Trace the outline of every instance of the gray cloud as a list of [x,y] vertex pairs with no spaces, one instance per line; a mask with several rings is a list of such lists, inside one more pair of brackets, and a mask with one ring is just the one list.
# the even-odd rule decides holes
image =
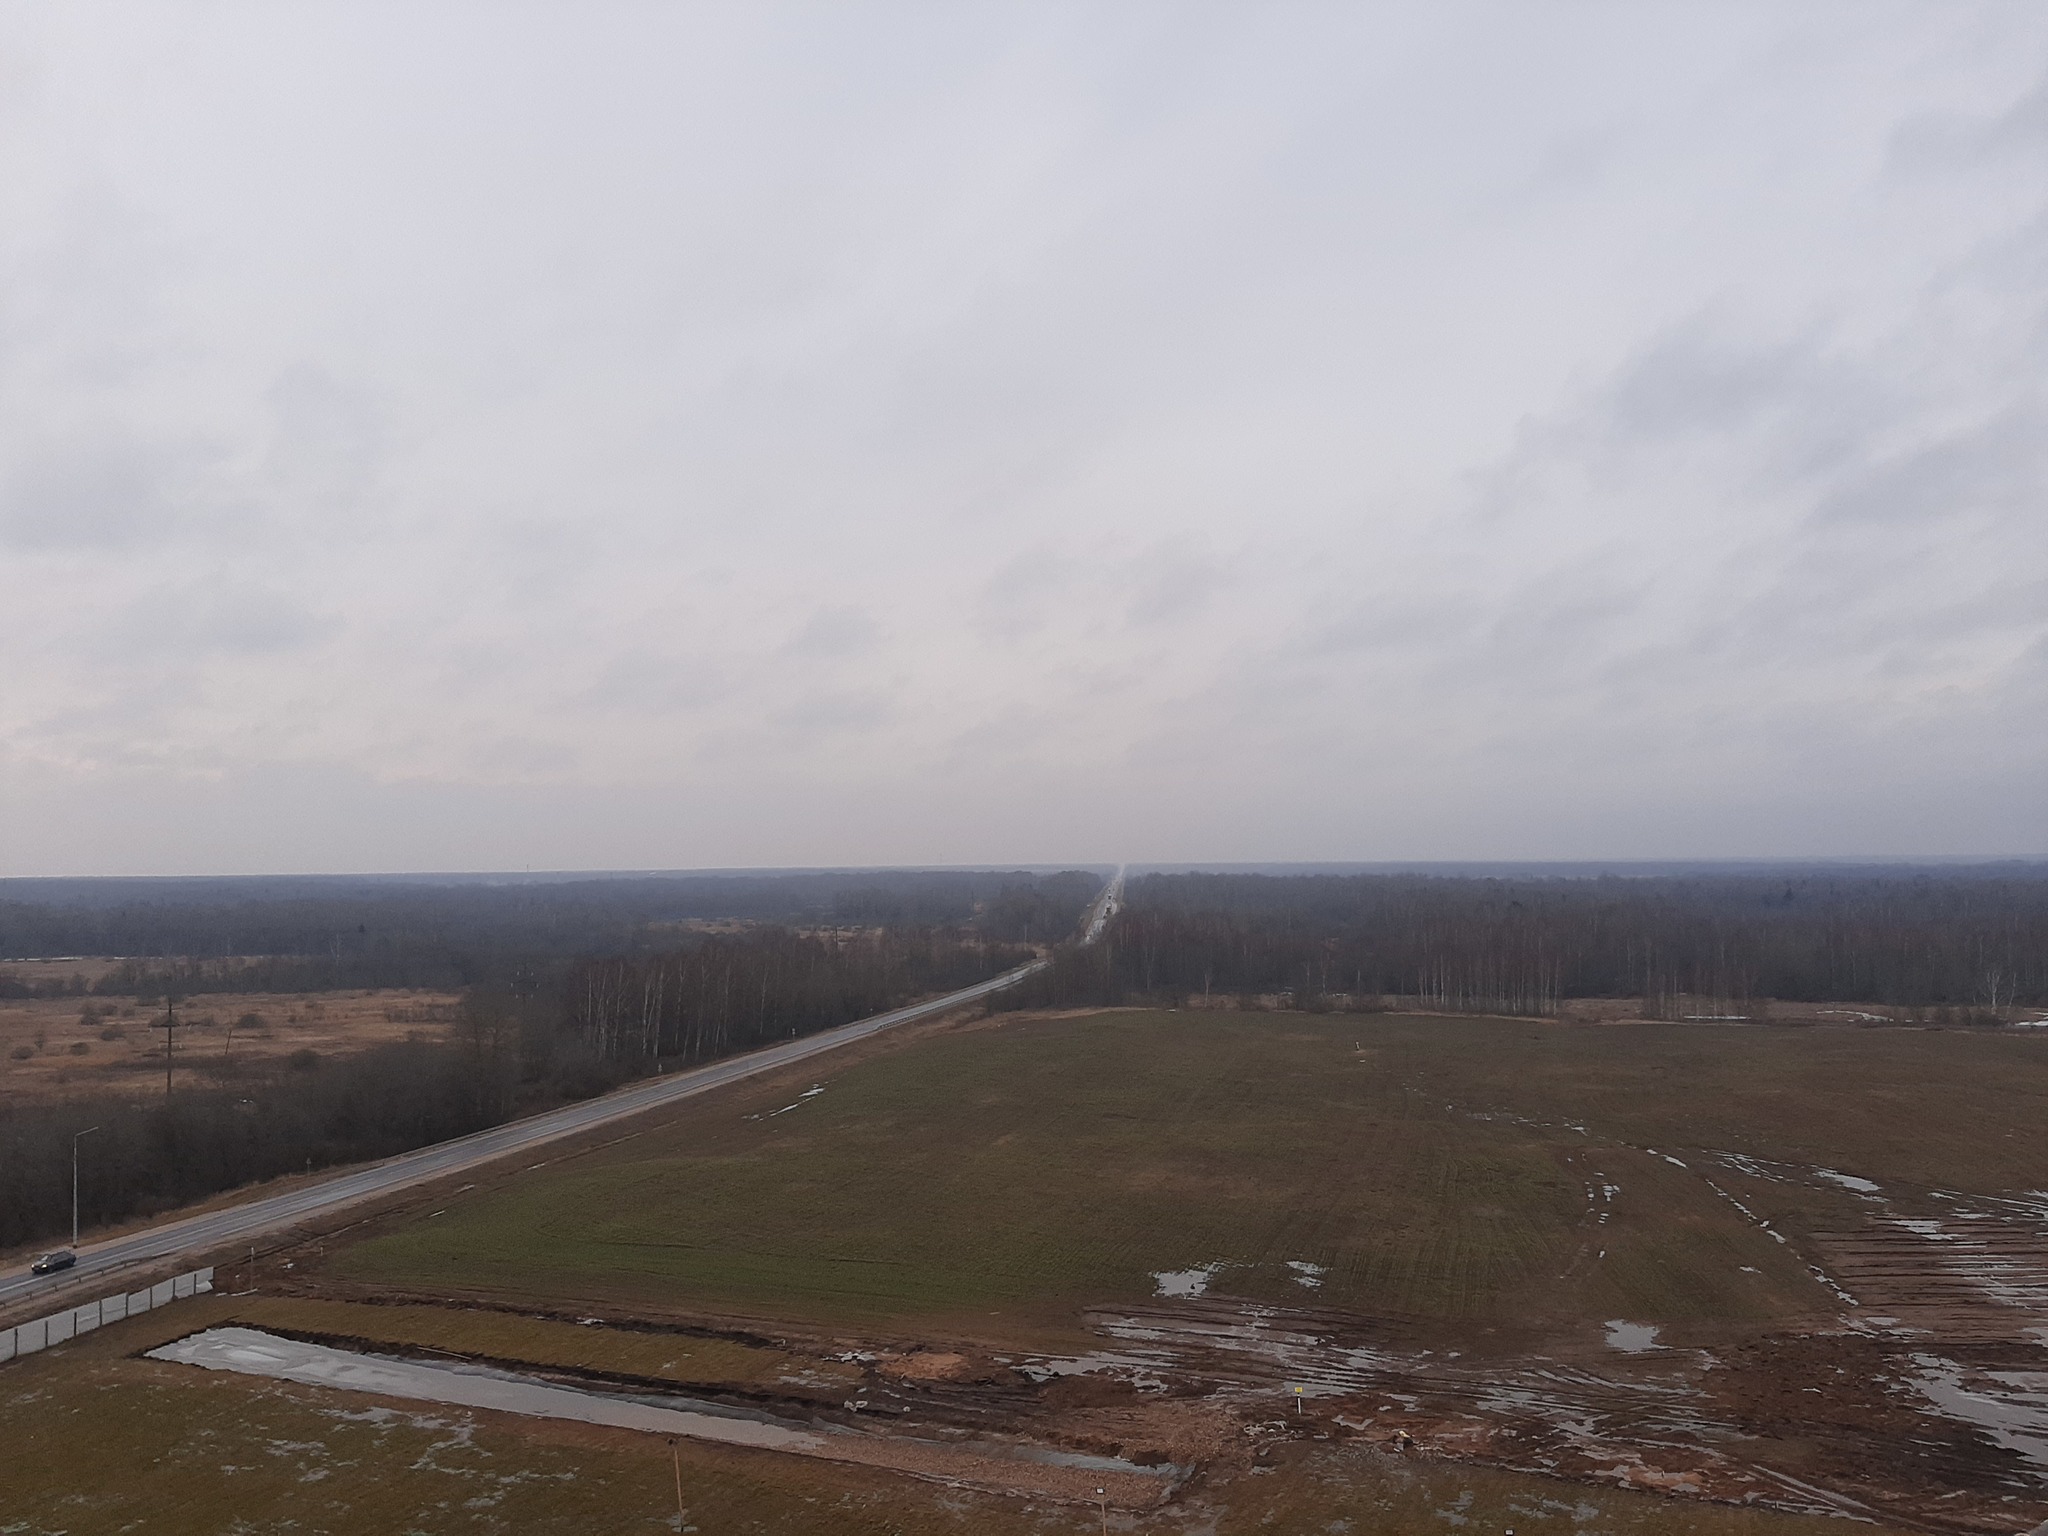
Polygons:
[[2017,98],[1996,111],[1950,110],[1913,117],[1897,126],[1889,146],[1894,170],[1904,174],[1940,174],[1978,168],[1985,162],[2038,154],[2048,146],[2048,74]]
[[149,447],[113,429],[101,435],[30,449],[0,487],[0,540],[22,550],[106,550],[165,541],[175,536],[183,512],[180,493],[192,479],[191,469],[171,453]]
[[381,408],[362,391],[350,388],[318,365],[301,362],[285,367],[262,394],[272,426],[264,450],[262,478],[275,498],[297,502],[297,509],[332,514],[356,505],[373,490],[389,451],[387,426]]
[[858,607],[841,605],[819,609],[782,648],[782,654],[793,658],[817,660],[840,660],[859,656],[872,650],[880,635],[879,628],[868,614]]
[[184,651],[217,652],[245,656],[278,656],[300,651],[322,638],[336,634],[340,626],[331,613],[318,612],[299,597],[267,585],[226,580],[150,594],[131,606],[117,623],[120,638],[136,650],[153,649],[160,655]]
[[953,13],[615,6],[560,13],[473,7],[41,8],[1,45],[0,304],[0,761],[11,870],[708,864],[1098,858],[1493,857],[2047,851],[2048,496],[2048,19],[2000,6],[1643,7],[1594,13],[1477,3],[1402,12],[1299,7],[1041,6]]

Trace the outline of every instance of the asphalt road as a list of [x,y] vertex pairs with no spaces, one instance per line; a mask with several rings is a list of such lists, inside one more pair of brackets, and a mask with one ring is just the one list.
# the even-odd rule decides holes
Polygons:
[[1083,945],[1092,944],[1098,940],[1115,914],[1121,907],[1126,867],[1120,865],[1103,892],[1098,897],[1085,922],[1081,941]]
[[[1017,983],[1048,963],[1040,960],[944,996],[758,1051],[631,1085],[610,1094],[401,1155],[291,1191],[179,1220],[79,1249],[77,1267],[50,1277],[31,1276],[25,1267],[0,1275],[0,1307],[44,1293],[72,1289],[85,1280],[121,1268],[209,1250],[260,1237],[308,1217],[465,1170],[815,1056],[894,1027],[946,1011]],[[1093,941],[1121,886],[1121,870],[1090,915],[1084,941]]]

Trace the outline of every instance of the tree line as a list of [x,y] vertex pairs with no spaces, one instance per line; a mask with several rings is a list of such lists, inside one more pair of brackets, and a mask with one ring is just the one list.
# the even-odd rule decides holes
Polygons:
[[106,1094],[60,1101],[0,1104],[0,1248],[69,1236],[73,1134],[90,1126],[98,1128],[80,1143],[80,1211],[86,1227],[152,1214],[265,1178],[394,1154],[496,1124],[487,1107],[493,1098],[459,1049],[407,1041],[330,1061],[300,1059],[266,1074],[198,1087],[182,1085],[169,1096],[143,1101]]
[[565,1026],[597,1059],[608,1062],[698,1062],[814,1031],[885,1010],[910,997],[962,988],[1028,961],[1034,952],[1023,945],[964,940],[946,930],[882,929],[820,936],[769,930],[738,940],[716,939],[664,952],[589,959],[572,968],[565,991]]
[[530,956],[467,991],[457,1021],[443,1039],[406,1041],[324,1061],[309,1050],[258,1067],[217,1056],[186,1064],[174,1092],[138,1102],[132,1095],[0,1104],[0,1249],[69,1232],[72,1134],[98,1126],[81,1150],[80,1204],[88,1226],[146,1215],[264,1178],[396,1154],[615,1086],[636,1076],[728,1055],[824,1029],[999,973],[1031,957],[1031,949],[958,929],[869,929],[814,933],[766,927],[674,938],[662,949],[568,960]]
[[912,870],[749,876],[678,876],[437,884],[424,880],[300,879],[0,881],[0,956],[125,956],[91,986],[78,976],[33,978],[0,965],[0,997],[179,995],[403,988],[458,990],[495,984],[538,962],[568,962],[580,956],[645,955],[672,946],[693,923],[818,927],[956,928],[992,941],[1049,944],[1071,932],[1102,881],[1084,870],[1054,873]]
[[1134,878],[1102,945],[1059,953],[1052,968],[1002,1000],[1003,1007],[1080,1005],[1283,992],[1310,1006],[1418,1005],[1438,1010],[1552,1014],[1565,998],[1642,998],[1654,1017],[1702,1005],[1741,1011],[1760,1000],[1853,1000],[1922,1009],[1996,1010],[2048,1002],[2048,874],[2037,867],[1968,869],[1792,869],[1760,873],[1481,879],[1410,874],[1325,876],[1166,874]]
[[691,874],[585,877],[244,877],[199,879],[0,880],[0,965],[9,957],[113,956],[178,963],[221,962],[228,980],[244,971],[247,956],[304,962],[278,973],[293,985],[345,988],[397,986],[462,987],[538,957],[569,958],[661,948],[681,923],[719,921],[799,927],[831,925],[969,927],[995,938],[1045,942],[1061,937],[1102,883],[1089,871],[851,870],[757,874]]

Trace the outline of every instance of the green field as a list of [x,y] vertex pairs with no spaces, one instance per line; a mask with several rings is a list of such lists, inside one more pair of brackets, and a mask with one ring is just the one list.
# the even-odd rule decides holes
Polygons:
[[[1643,1026],[1583,1028],[1493,1020],[1208,1012],[1115,1012],[1083,1017],[995,1021],[841,1067],[821,1066],[823,1092],[799,1101],[790,1084],[709,1099],[626,1143],[452,1198],[441,1215],[386,1229],[329,1260],[332,1275],[354,1283],[520,1299],[579,1298],[830,1321],[1062,1319],[1082,1305],[1152,1297],[1155,1273],[1212,1266],[1211,1292],[1428,1322],[1560,1323],[1599,1317],[1748,1325],[1825,1312],[1830,1302],[1799,1262],[1667,1155],[1700,1147],[1828,1165],[1866,1176],[1992,1190],[2048,1184],[2048,1159],[2033,1129],[2048,1121],[2048,1041],[2005,1034]],[[1827,1191],[1751,1190],[1790,1231],[1832,1214]],[[1620,1186],[1606,1223],[1594,1227],[1585,1191],[1595,1179]],[[1319,1266],[1323,1285],[1309,1294],[1290,1263]]]
[[[911,1405],[910,1433],[992,1432],[1115,1454],[1165,1453],[1197,1474],[1164,1508],[1111,1514],[1116,1529],[1218,1535],[1278,1530],[1814,1536],[1838,1523],[1616,1489],[1611,1462],[1647,1448],[1651,1474],[1675,1476],[1726,1451],[1719,1497],[1773,1496],[1787,1485],[1739,1480],[1752,1462],[1846,1489],[1931,1530],[1985,1531],[2017,1516],[1993,1448],[1910,1410],[1885,1341],[1839,1328],[1839,1305],[1805,1265],[1869,1214],[1840,1176],[1877,1181],[1900,1203],[1936,1186],[1961,1198],[2048,1187],[2048,1042],[2030,1034],[1620,1025],[1270,1013],[1117,1011],[1077,1017],[1000,1017],[842,1052],[804,1078],[742,1084],[629,1128],[624,1138],[436,1191],[265,1260],[261,1296],[201,1300],[89,1336],[0,1373],[0,1533],[245,1530],[495,1532],[673,1529],[673,1474],[658,1438],[212,1375],[135,1357],[159,1339],[219,1320],[390,1349],[706,1392],[799,1419],[868,1392]],[[1149,1391],[1104,1375],[1026,1381],[1004,1351],[1093,1352],[1107,1339],[1085,1310],[1153,1301],[1159,1273],[1203,1268],[1210,1294],[1338,1315],[1400,1341],[1393,1386],[1353,1386],[1295,1416],[1249,1354],[1189,1364],[1182,1385]],[[796,1457],[685,1444],[685,1487],[695,1531],[1027,1535],[1099,1530],[1095,1512]],[[1566,1394],[1498,1442],[1451,1389],[1464,1370]],[[1657,1322],[1681,1348],[1626,1362],[1605,1348],[1603,1320]],[[1556,1463],[1548,1428],[1600,1415],[1599,1455]],[[1658,1415],[1680,1382],[1707,1430],[1676,1443]],[[962,1374],[928,1386],[890,1375],[893,1361],[965,1360]],[[1651,1383],[1635,1396],[1600,1384],[1613,1369]],[[1429,1449],[1392,1454],[1400,1421]]]

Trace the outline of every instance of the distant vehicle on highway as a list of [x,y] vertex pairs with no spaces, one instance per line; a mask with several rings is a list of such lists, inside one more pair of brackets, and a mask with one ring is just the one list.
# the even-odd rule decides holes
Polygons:
[[31,1265],[31,1273],[40,1275],[53,1273],[70,1268],[76,1264],[76,1254],[70,1250],[57,1250],[38,1256]]

